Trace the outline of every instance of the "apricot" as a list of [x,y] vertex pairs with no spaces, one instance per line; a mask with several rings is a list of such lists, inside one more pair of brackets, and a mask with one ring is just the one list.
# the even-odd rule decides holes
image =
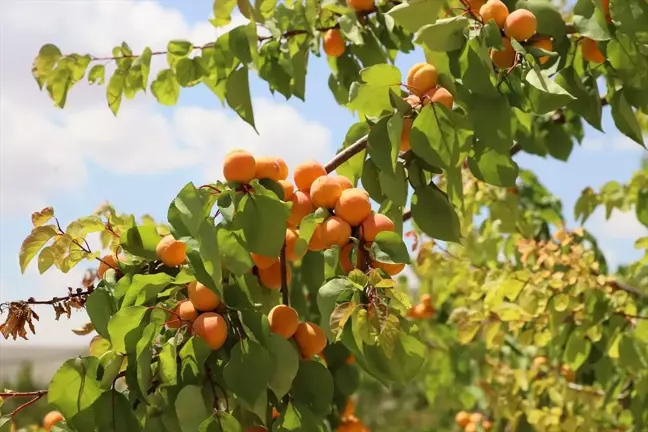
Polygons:
[[170,233],[162,238],[156,247],[156,254],[159,260],[169,267],[175,267],[183,264],[186,260],[186,246],[183,242],[176,240]]
[[371,204],[368,197],[361,189],[355,188],[344,190],[335,205],[335,214],[341,218],[350,225],[354,227],[360,225],[371,213]]
[[298,325],[293,337],[303,358],[310,359],[320,352],[326,347],[327,341],[325,333],[317,324],[310,322],[300,322]]
[[293,195],[294,191],[294,187],[293,184],[286,180],[279,180],[278,183],[282,186],[283,190],[283,201],[287,201],[290,200]]
[[421,303],[427,306],[431,306],[432,305],[431,300],[431,295],[427,294],[423,294],[422,296],[421,294],[420,301]]
[[104,276],[106,271],[111,268],[118,270],[118,261],[124,258],[122,256],[118,257],[114,255],[104,255],[101,259],[99,266],[97,270],[97,275],[100,280]]
[[364,12],[371,11],[375,8],[373,0],[346,0],[347,6],[356,12]]
[[456,414],[455,419],[456,424],[460,427],[463,428],[470,422],[470,415],[468,412],[464,411],[460,411],[460,412]]
[[286,235],[285,242],[286,246],[285,250],[286,260],[292,262],[297,261],[302,258],[305,252],[301,254],[296,254],[296,244],[299,237],[299,231],[288,227],[286,231]]
[[372,267],[376,269],[380,269],[384,271],[389,275],[392,276],[399,274],[405,267],[405,264],[400,264],[384,263],[372,260]]
[[517,53],[512,46],[510,39],[506,38],[502,38],[503,50],[490,49],[490,57],[493,62],[497,68],[502,69],[506,69],[510,68],[514,65]]
[[436,69],[433,65],[426,63],[417,63],[409,70],[407,78],[407,86],[409,91],[417,96],[421,97],[424,94],[429,90],[437,86],[438,78],[438,74]]
[[589,38],[584,38],[580,41],[583,56],[587,61],[599,64],[605,62],[605,58],[596,41]]
[[435,311],[434,312],[434,308],[430,305],[428,305],[421,303],[420,303],[413,307],[413,317],[421,319],[427,319],[433,316]]
[[257,159],[256,158],[255,178],[260,179],[270,179],[277,182],[280,180],[286,180],[288,173],[288,169],[284,159],[273,157],[262,157]]
[[354,243],[349,243],[341,248],[339,258],[340,267],[346,275],[356,268],[360,268],[365,259],[366,255],[364,248],[360,247],[356,250],[356,262],[354,266],[352,259],[352,252],[355,245]]
[[542,356],[538,356],[533,359],[533,364],[532,362],[533,368],[534,368],[538,369],[543,366],[548,364],[548,360],[546,357]]
[[575,381],[575,374],[573,370],[568,366],[563,364],[560,368],[560,373],[562,374],[566,381],[571,382]]
[[612,22],[610,11],[610,0],[602,0],[601,3],[602,9],[604,13],[604,15],[608,24],[611,24]]
[[54,425],[59,423],[65,420],[62,414],[58,411],[50,411],[44,416],[43,423],[43,428],[48,432],[51,430]]
[[482,420],[484,415],[478,412],[475,412],[470,415],[470,422],[475,424],[479,424]]
[[[547,51],[551,51],[553,50],[553,46],[551,38],[547,37],[543,38],[541,38],[533,42],[533,46]],[[542,64],[543,64],[550,60],[550,56],[541,56],[538,61]]]
[[520,42],[525,41],[530,38],[536,33],[538,24],[535,16],[531,11],[524,9],[518,9],[509,14],[506,18],[503,29],[507,37],[512,38]]
[[325,32],[323,39],[323,49],[327,56],[336,57],[341,56],[344,52],[346,48],[344,39],[339,29],[330,29]]
[[352,415],[344,418],[338,427],[337,426],[336,432],[367,432],[366,426],[362,422],[362,421]]
[[481,8],[486,2],[486,0],[468,0],[468,5],[469,3],[471,13],[475,15],[478,15]]
[[314,232],[309,241],[308,250],[315,251],[320,251],[326,249],[327,245],[324,232],[325,228],[324,229],[324,224],[323,222],[316,225]]
[[200,311],[211,311],[217,308],[221,302],[217,294],[208,287],[197,281],[191,281],[188,286],[188,293],[189,299],[195,308]]
[[[260,283],[265,287],[269,289],[277,290],[281,290],[281,264],[279,259],[277,259],[271,266],[266,269],[258,269],[258,275]],[[292,278],[291,267],[287,265],[286,268],[286,275],[287,283],[290,284]]]
[[294,193],[290,199],[292,205],[289,217],[287,222],[289,226],[294,227],[298,227],[304,217],[316,211],[311,202],[309,194],[307,192],[299,191],[299,190],[294,192]]
[[272,418],[275,419],[279,417],[280,417],[281,414],[280,413],[274,406],[272,409]]
[[318,178],[313,182],[310,188],[310,199],[314,207],[329,208],[333,208],[343,192],[339,182],[326,175]]
[[351,364],[355,364],[355,356],[354,358],[353,354],[350,354],[345,361],[345,364],[349,365]]
[[341,175],[336,175],[338,176],[332,176],[331,178],[335,180],[340,186],[342,190],[343,191],[354,187],[352,182],[346,177]]
[[349,417],[354,415],[356,411],[357,405],[354,399],[350,398],[348,398],[345,404],[345,406],[341,417],[344,418]]
[[255,178],[256,168],[256,161],[253,155],[245,150],[238,149],[230,152],[225,156],[223,171],[225,179],[229,182],[249,183],[253,179]]
[[286,305],[277,305],[270,311],[268,316],[270,327],[270,331],[287,339],[290,339],[296,332],[299,321],[299,317],[296,310]]
[[293,175],[295,184],[299,190],[303,191],[308,190],[316,179],[327,174],[326,170],[323,165],[316,161],[312,160],[307,160],[296,166]]
[[277,258],[275,257],[269,257],[253,253],[249,254],[251,255],[252,260],[256,266],[260,269],[266,269],[268,268],[276,262]]
[[445,106],[450,110],[452,110],[454,99],[453,95],[446,89],[442,87],[437,87],[430,90],[424,95],[423,104],[424,105],[431,103],[440,103]]
[[469,423],[465,426],[464,431],[465,432],[477,432],[477,424],[473,423]]
[[484,24],[488,23],[491,19],[494,20],[498,27],[501,29],[503,28],[506,20],[509,15],[509,11],[506,5],[502,1],[498,0],[489,0],[480,8],[479,13],[483,20]]
[[413,123],[413,118],[403,118],[403,123],[400,142],[400,152],[406,152],[411,150],[410,135]]
[[373,242],[379,233],[385,231],[394,231],[395,227],[394,224],[389,217],[379,213],[372,212],[369,216],[362,221],[360,230],[362,239],[367,242]]
[[492,430],[493,424],[492,422],[488,420],[484,420],[482,423],[482,429],[486,432],[488,432]]
[[198,312],[191,301],[187,300],[182,300],[184,301],[179,302],[174,309],[174,311],[179,317],[175,316],[170,320],[166,324],[168,328],[176,329],[180,327],[184,322],[188,322],[193,323],[199,315]]
[[220,314],[212,312],[200,314],[194,322],[192,327],[194,334],[201,338],[209,345],[212,350],[217,350],[223,346],[227,338],[228,329],[226,321]]
[[351,227],[348,223],[338,216],[333,216],[326,219],[322,224],[321,238],[323,239],[327,247],[338,246],[342,247],[348,243],[351,236]]

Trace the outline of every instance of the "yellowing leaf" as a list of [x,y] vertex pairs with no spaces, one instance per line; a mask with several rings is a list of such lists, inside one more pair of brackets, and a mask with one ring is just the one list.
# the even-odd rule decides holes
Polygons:
[[55,226],[52,225],[36,226],[23,242],[19,254],[19,260],[21,271],[23,274],[26,268],[29,263],[45,244],[57,234],[57,230]]
[[40,211],[32,213],[31,217],[33,226],[38,227],[43,225],[49,221],[54,215],[54,211],[53,207],[46,207]]

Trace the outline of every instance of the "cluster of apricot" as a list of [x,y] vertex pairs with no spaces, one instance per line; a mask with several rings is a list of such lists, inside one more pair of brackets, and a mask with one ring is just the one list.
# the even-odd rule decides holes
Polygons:
[[[329,216],[323,221],[317,224],[306,249],[313,251],[320,251],[335,247],[341,247],[340,262],[343,272],[348,273],[357,267],[364,268],[363,261],[367,257],[360,247],[355,265],[351,261],[351,252],[355,244],[351,239],[353,229],[358,229],[358,235],[364,242],[363,247],[368,248],[381,231],[394,231],[394,223],[387,216],[376,213],[372,210],[368,193],[356,187],[344,176],[330,176],[323,165],[311,159],[296,165],[293,176],[294,185],[287,181],[288,171],[284,161],[279,158],[261,158],[257,160],[249,153],[243,150],[234,150],[226,156],[224,164],[224,177],[229,182],[249,183],[253,178],[273,180],[281,184],[284,190],[283,200],[292,203],[285,240],[285,255],[288,262],[298,261],[303,257],[303,253],[298,253],[295,246],[298,238],[300,226],[304,218],[319,208],[328,209]],[[251,253],[261,285],[271,289],[281,289],[281,265],[279,257],[270,257]],[[391,276],[397,274],[404,269],[405,264],[388,264],[371,260],[371,267],[381,269]],[[259,161],[264,161],[264,166],[273,163],[279,168],[272,170],[258,168]],[[286,267],[286,275],[289,283],[291,277],[290,266]]]
[[[546,357],[542,356],[538,356],[533,359],[532,366],[532,370],[537,373],[542,372],[544,368],[549,367],[549,361]],[[575,378],[575,373],[567,364],[562,364],[559,368],[559,372],[567,382],[574,382]]]
[[469,413],[465,411],[462,411],[456,414],[455,420],[456,424],[466,432],[477,432],[480,425],[483,431],[487,432],[492,430],[493,424],[490,420],[484,418],[483,414],[477,412]]
[[407,315],[409,318],[418,319],[428,319],[435,315],[435,310],[433,306],[432,307],[431,297],[429,294],[425,294],[420,297],[420,302],[408,309]]

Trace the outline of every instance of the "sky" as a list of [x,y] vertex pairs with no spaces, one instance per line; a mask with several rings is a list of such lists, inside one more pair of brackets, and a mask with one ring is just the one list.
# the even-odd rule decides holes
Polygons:
[[[178,105],[162,108],[150,94],[123,101],[117,118],[112,115],[105,102],[105,88],[78,84],[70,92],[65,110],[55,108],[45,92],[41,93],[31,75],[31,62],[43,43],[55,43],[64,53],[81,52],[101,56],[110,55],[112,48],[125,40],[136,53],[147,46],[162,51],[170,39],[186,39],[200,45],[214,40],[224,29],[215,29],[208,21],[213,3],[207,0],[177,1],[104,0],[70,1],[22,1],[0,0],[0,302],[29,298],[48,299],[66,292],[68,286],[77,287],[83,275],[83,264],[64,275],[53,269],[40,276],[34,262],[22,276],[18,263],[18,250],[31,228],[30,213],[52,205],[62,224],[92,212],[102,201],[110,201],[119,211],[164,218],[169,202],[189,180],[201,184],[221,177],[223,155],[234,148],[245,148],[257,155],[273,155],[285,158],[291,168],[304,159],[329,160],[341,144],[349,126],[358,120],[336,103],[326,84],[330,72],[325,60],[311,56],[307,78],[306,103],[271,95],[266,84],[255,77],[250,84],[259,136],[203,86],[182,90]],[[587,127],[584,145],[576,147],[568,163],[521,154],[516,159],[521,167],[534,170],[546,186],[563,200],[570,226],[578,226],[573,221],[573,205],[586,185],[597,189],[609,180],[627,181],[640,164],[642,148],[618,133],[606,108],[604,127],[610,134],[602,134]],[[648,232],[631,213],[615,213],[607,222],[601,212],[595,213],[585,226],[597,235],[608,259],[614,265],[638,258],[639,252],[633,249],[634,239]],[[75,312],[70,320],[51,321],[53,314],[47,306],[38,307],[42,322],[36,324],[37,334],[29,339],[34,344],[58,344],[87,343],[89,336],[78,337],[69,330],[86,322],[85,312]],[[398,58],[397,65],[404,71],[424,58],[422,50]],[[164,55],[153,60],[151,78],[166,65]],[[19,347],[26,342],[0,340],[0,347],[9,343]],[[243,17],[235,16],[232,26],[243,23]],[[97,248],[99,243],[93,240],[90,247]]]

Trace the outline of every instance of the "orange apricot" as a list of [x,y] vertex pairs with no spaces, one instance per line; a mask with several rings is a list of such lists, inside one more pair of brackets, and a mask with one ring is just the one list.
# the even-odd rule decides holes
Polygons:
[[481,422],[483,418],[483,414],[478,412],[475,412],[470,415],[470,422],[475,424],[479,424]]
[[375,8],[373,0],[346,0],[347,6],[352,9],[356,12],[366,12],[374,10]]
[[369,242],[373,242],[379,233],[385,231],[394,231],[395,227],[394,224],[389,217],[379,213],[372,212],[369,216],[362,221],[361,226],[361,235],[364,241]]
[[484,420],[482,423],[482,429],[486,432],[488,432],[492,430],[493,424],[490,420]]
[[355,414],[357,406],[356,401],[352,398],[348,398],[345,404],[345,406],[341,417],[344,418],[352,416]]
[[351,236],[351,227],[348,223],[338,216],[333,216],[326,219],[322,224],[321,238],[324,240],[327,248],[333,246],[338,246],[342,247],[348,243]]
[[497,68],[502,69],[508,69],[514,65],[517,53],[512,46],[510,39],[506,38],[502,38],[502,43],[504,47],[502,50],[490,49],[490,57],[493,62]]
[[460,411],[460,412],[456,414],[455,419],[456,424],[460,427],[463,428],[470,422],[470,415],[468,412],[464,411]]
[[339,184],[342,190],[343,191],[347,189],[352,188],[354,187],[352,182],[346,177],[341,175],[337,175],[330,178],[334,179]]
[[423,104],[424,106],[430,103],[440,103],[445,106],[450,110],[452,110],[454,99],[453,95],[446,89],[442,87],[437,87],[430,90],[424,95]]
[[191,281],[188,286],[188,293],[189,299],[195,308],[200,311],[211,311],[217,308],[221,302],[217,294],[208,287],[197,281]]
[[311,213],[315,210],[311,202],[309,194],[305,192],[299,190],[294,192],[293,196],[289,199],[292,203],[291,211],[288,220],[288,224],[292,227],[298,227],[304,217]]
[[317,324],[310,322],[300,322],[298,325],[293,337],[303,358],[310,359],[320,352],[326,347],[327,341],[325,333]]
[[410,92],[420,97],[428,91],[436,86],[438,81],[438,74],[436,69],[433,65],[426,63],[417,63],[409,70],[407,78],[407,85]]
[[317,178],[312,184],[310,188],[310,194],[311,202],[315,208],[333,208],[340,197],[342,193],[342,189],[339,183],[331,177],[325,175]]
[[192,328],[194,333],[208,344],[212,350],[220,349],[224,344],[226,342],[228,330],[226,321],[220,314],[212,312],[208,312],[200,315],[194,322]]
[[355,266],[352,260],[352,252],[355,245],[352,241],[346,245],[342,247],[340,251],[339,259],[340,267],[346,275],[356,268],[360,268],[362,264],[366,257],[366,253],[363,247],[359,247],[356,251],[356,259]]
[[341,56],[344,52],[346,48],[344,39],[339,29],[330,29],[326,31],[323,37],[323,48],[325,53],[329,56],[333,57],[337,57]]
[[244,150],[238,149],[230,152],[225,156],[223,170],[224,178],[228,181],[243,183],[248,183],[255,178],[256,166],[256,161],[253,155]]
[[327,175],[327,173],[323,165],[316,161],[312,160],[307,160],[296,166],[293,175],[295,184],[299,190],[303,191],[311,188],[312,183],[319,177]]
[[507,16],[504,24],[503,29],[507,37],[512,38],[520,42],[525,41],[530,38],[536,33],[538,24],[535,16],[531,11],[524,9],[517,9]]
[[548,360],[546,357],[542,356],[538,356],[533,359],[533,363],[532,364],[534,369],[539,369],[539,368],[548,364]]
[[372,260],[372,267],[376,269],[380,269],[389,275],[392,276],[399,274],[405,267],[405,264],[400,264],[384,263]]
[[97,275],[100,280],[104,276],[106,271],[111,268],[118,270],[118,261],[124,258],[122,256],[118,257],[114,255],[104,255],[101,259],[99,266],[97,270]]
[[260,269],[266,269],[268,268],[276,262],[277,258],[275,257],[269,257],[261,255],[254,253],[250,253],[252,260],[256,266]]
[[421,303],[427,306],[432,306],[431,297],[429,294],[423,294],[422,296],[421,294],[420,301]]
[[156,254],[159,260],[169,267],[175,267],[183,264],[186,260],[186,246],[183,242],[176,240],[170,233],[162,238],[156,247]]
[[279,180],[278,183],[282,186],[283,190],[283,201],[287,201],[290,200],[293,195],[294,191],[294,187],[293,184],[286,180]]
[[283,159],[274,157],[261,157],[256,159],[255,172],[255,178],[260,179],[270,179],[275,181],[284,180],[287,178],[287,165]]
[[569,382],[573,382],[575,379],[575,373],[569,366],[565,365],[561,365],[560,370],[561,375],[565,378],[565,380]]
[[605,58],[596,41],[589,38],[584,38],[580,41],[583,56],[587,61],[599,64],[605,62]]
[[479,13],[484,23],[488,23],[491,19],[494,20],[497,25],[500,29],[504,27],[505,21],[509,14],[509,11],[507,7],[502,1],[498,0],[489,0],[480,8]]
[[269,313],[268,317],[271,332],[281,336],[289,340],[296,332],[299,321],[299,317],[296,310],[286,305],[276,305]]
[[422,303],[418,303],[420,304],[415,305],[413,311],[413,316],[416,318],[423,319],[427,319],[433,316],[435,312],[433,307],[431,305],[427,305]]
[[477,424],[473,423],[469,423],[465,426],[464,431],[465,432],[477,432]]
[[286,246],[285,250],[286,260],[292,262],[297,261],[303,257],[305,250],[302,254],[297,254],[296,250],[296,244],[299,237],[299,233],[297,229],[288,228],[286,231],[286,235],[285,242]]
[[479,15],[479,12],[481,8],[486,2],[486,0],[468,0],[468,5],[469,3],[471,13],[475,15]]
[[279,418],[281,414],[280,413],[274,406],[272,409],[272,418],[274,419]]
[[335,205],[335,214],[340,217],[346,222],[353,227],[358,226],[371,214],[371,204],[368,197],[363,190],[356,188],[344,190]]
[[337,428],[335,432],[367,432],[366,426],[362,422],[361,420],[352,415],[344,418]]
[[198,312],[191,301],[187,300],[183,300],[178,303],[174,309],[174,312],[178,315],[176,316],[174,315],[172,319],[166,322],[168,328],[176,329],[180,327],[184,322],[188,322],[193,323],[199,315]]
[[[281,263],[279,259],[275,259],[277,260],[271,266],[266,269],[258,269],[258,275],[260,283],[265,287],[269,289],[277,290],[281,290]],[[287,283],[290,284],[292,277],[291,268],[288,264],[286,267],[286,275]]]
[[612,22],[610,11],[610,0],[602,0],[601,4],[604,15],[608,24],[611,24]]
[[[553,49],[553,44],[551,38],[547,37],[543,37],[533,42],[532,46],[542,49],[546,51],[552,51]],[[542,64],[543,64],[550,60],[550,56],[542,56],[537,60]]]
[[51,430],[54,425],[59,423],[65,420],[62,414],[58,411],[50,411],[44,416],[43,423],[43,428],[48,432]]
[[316,225],[315,229],[309,241],[308,250],[315,251],[320,251],[325,249],[328,247],[326,241],[324,232],[325,228],[323,222]]
[[400,142],[400,152],[404,152],[411,150],[410,135],[413,123],[413,118],[403,118],[403,123]]

